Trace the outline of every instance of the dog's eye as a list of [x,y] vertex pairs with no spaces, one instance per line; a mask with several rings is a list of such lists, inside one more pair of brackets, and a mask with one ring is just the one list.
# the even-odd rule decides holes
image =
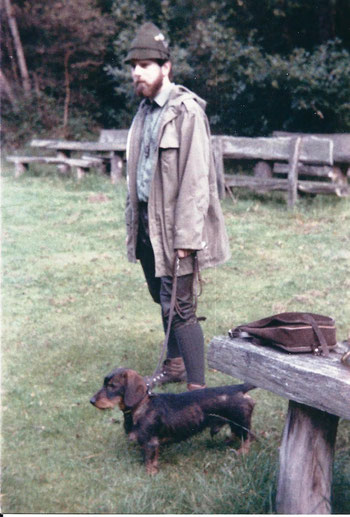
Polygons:
[[109,382],[107,385],[107,389],[111,389],[116,388],[116,384],[112,382]]

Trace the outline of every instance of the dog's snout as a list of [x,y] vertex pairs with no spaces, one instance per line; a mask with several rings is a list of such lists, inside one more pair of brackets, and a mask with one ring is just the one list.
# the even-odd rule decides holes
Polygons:
[[96,399],[94,395],[90,400],[90,403],[93,405],[97,404],[96,403]]

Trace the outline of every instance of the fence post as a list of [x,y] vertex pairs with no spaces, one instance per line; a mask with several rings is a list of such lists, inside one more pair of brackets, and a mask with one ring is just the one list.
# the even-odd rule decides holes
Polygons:
[[302,141],[301,137],[297,137],[296,140],[292,139],[291,144],[291,151],[289,163],[288,178],[288,207],[293,208],[297,200],[298,173],[298,166],[299,158],[301,150],[301,145]]
[[220,199],[225,199],[225,185],[224,170],[223,149],[222,140],[220,136],[216,136],[212,138],[212,148],[215,167],[216,171],[217,179],[218,194]]

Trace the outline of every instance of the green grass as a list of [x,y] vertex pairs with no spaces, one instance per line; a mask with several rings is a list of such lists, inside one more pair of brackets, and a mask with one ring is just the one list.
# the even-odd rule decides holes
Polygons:
[[[151,302],[140,267],[126,262],[124,218],[125,184],[114,188],[105,178],[90,176],[82,182],[61,178],[46,169],[16,179],[6,170],[3,177],[2,322],[2,512],[12,513],[273,513],[278,450],[288,401],[262,390],[252,392],[257,402],[252,426],[258,438],[247,457],[238,458],[232,449],[225,447],[221,436],[210,439],[206,433],[180,444],[163,447],[160,458],[160,475],[150,479],[144,472],[138,447],[125,439],[120,412],[100,413],[89,404],[89,398],[99,387],[104,375],[116,365],[129,366],[144,374],[154,371],[162,338],[159,308]],[[223,205],[232,251],[232,259],[220,268],[203,272],[205,284],[198,313],[207,317],[203,327],[207,345],[213,335],[224,334],[232,326],[284,310],[309,310],[335,316],[340,341],[348,336],[350,316],[350,207],[348,201],[322,196],[300,202],[294,212],[289,212],[281,195],[259,196],[238,192],[236,202],[226,199]],[[349,421],[340,421],[334,472],[334,513],[350,513],[350,452]],[[208,370],[207,379],[209,386],[233,382],[233,378]],[[174,386],[176,392],[184,386]]]

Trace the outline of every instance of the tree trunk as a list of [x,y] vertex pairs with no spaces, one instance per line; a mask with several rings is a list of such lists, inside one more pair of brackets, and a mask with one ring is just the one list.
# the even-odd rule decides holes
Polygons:
[[17,101],[9,82],[6,77],[4,73],[0,70],[0,84],[1,90],[5,93],[7,97],[10,102],[13,109],[15,112],[17,109]]
[[11,4],[11,0],[4,0],[6,12],[8,19],[9,26],[11,31],[14,42],[16,52],[20,71],[22,79],[22,83],[25,94],[30,94],[31,88],[28,70],[21,41],[17,25],[16,19],[13,13],[13,9]]
[[64,60],[65,80],[65,96],[64,109],[63,130],[64,136],[67,137],[67,130],[69,114],[70,94],[70,87],[69,64],[69,59],[72,52],[69,49],[65,54]]
[[333,3],[329,0],[318,0],[317,12],[318,12],[319,38],[321,44],[335,37],[335,9]]

